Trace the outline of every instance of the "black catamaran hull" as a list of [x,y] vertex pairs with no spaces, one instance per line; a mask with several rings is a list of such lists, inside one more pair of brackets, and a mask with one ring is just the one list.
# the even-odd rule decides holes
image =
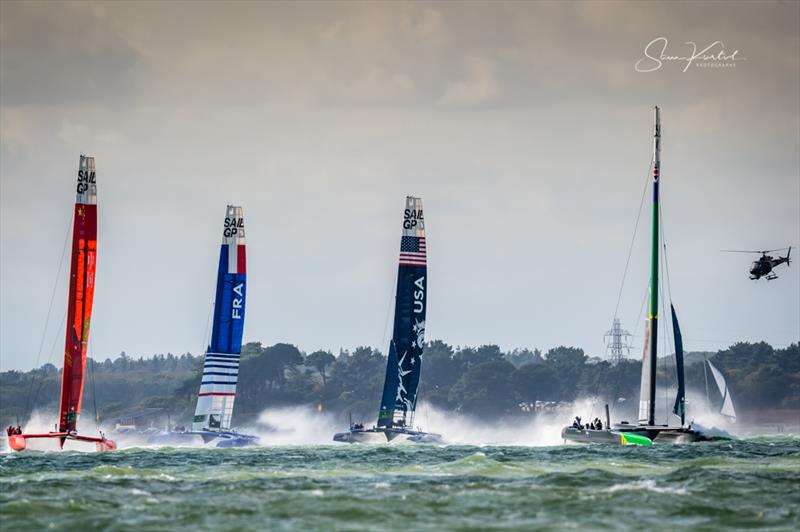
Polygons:
[[422,432],[406,429],[373,428],[371,429],[352,429],[346,432],[336,433],[333,438],[333,441],[347,443],[380,444],[394,442],[404,442],[438,444],[443,442],[440,434]]

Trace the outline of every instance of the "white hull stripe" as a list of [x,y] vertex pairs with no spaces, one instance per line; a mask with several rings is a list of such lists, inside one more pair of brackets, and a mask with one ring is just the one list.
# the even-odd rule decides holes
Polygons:
[[203,366],[203,371],[209,370],[220,369],[229,369],[234,371],[239,374],[239,370],[238,366],[226,366],[222,364],[205,364],[207,365]]

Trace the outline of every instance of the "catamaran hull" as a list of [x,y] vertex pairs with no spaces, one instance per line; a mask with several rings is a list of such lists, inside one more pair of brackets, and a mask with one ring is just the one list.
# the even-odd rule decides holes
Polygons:
[[648,437],[655,443],[689,443],[728,440],[734,439],[733,436],[723,431],[719,431],[713,432],[709,430],[689,428],[687,427],[676,427],[645,425],[616,425],[614,430],[623,430],[628,433],[633,433]]
[[148,440],[148,444],[178,447],[202,447],[211,446],[221,448],[236,448],[252,446],[257,446],[260,440],[255,436],[228,432],[188,431],[186,432],[165,432],[151,436]]
[[10,449],[17,452],[28,451],[41,452],[64,451],[101,452],[117,450],[116,442],[102,437],[98,438],[82,436],[69,433],[47,433],[45,434],[26,434],[9,436],[8,443]]
[[719,429],[698,429],[682,427],[672,427],[641,425],[616,425],[613,430],[580,430],[573,427],[565,427],[560,434],[565,441],[588,444],[593,443],[619,445],[677,444],[713,441],[722,441],[734,439],[732,435]]
[[386,433],[382,431],[372,430],[351,430],[351,431],[336,433],[332,439],[337,442],[348,443],[373,444],[378,444],[387,443],[390,441],[387,437]]
[[354,429],[346,432],[336,433],[332,439],[336,442],[370,444],[379,444],[404,442],[434,444],[438,444],[443,442],[441,434],[429,433],[400,429],[386,429],[374,428],[372,429]]
[[630,445],[651,445],[652,441],[649,438],[636,434],[605,430],[577,429],[573,427],[566,427],[562,430],[561,435],[563,440],[576,443],[593,444]]

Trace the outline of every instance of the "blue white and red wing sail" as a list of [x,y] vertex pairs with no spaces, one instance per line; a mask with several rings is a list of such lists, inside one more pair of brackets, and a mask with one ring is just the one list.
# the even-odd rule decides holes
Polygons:
[[406,201],[400,247],[393,336],[390,344],[386,375],[378,422],[379,427],[405,426],[411,421],[408,417],[415,410],[424,340],[427,292],[426,243],[424,217],[421,198],[407,197]]
[[244,221],[241,207],[228,205],[226,212],[218,271],[215,306],[211,340],[205,359],[202,378],[192,430],[210,429],[215,431],[230,429],[237,384],[244,322],[246,294],[246,262]]

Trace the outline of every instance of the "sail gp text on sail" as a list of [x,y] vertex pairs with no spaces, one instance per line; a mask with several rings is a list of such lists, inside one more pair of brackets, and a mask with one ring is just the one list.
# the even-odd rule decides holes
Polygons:
[[[239,274],[246,274],[246,249],[243,243],[244,233],[244,221],[242,216],[237,217],[226,217],[224,223],[223,238],[228,240],[228,274],[234,275]],[[233,290],[233,295],[231,303],[231,319],[241,320],[243,317],[244,293],[244,283],[239,283],[234,285]]]

